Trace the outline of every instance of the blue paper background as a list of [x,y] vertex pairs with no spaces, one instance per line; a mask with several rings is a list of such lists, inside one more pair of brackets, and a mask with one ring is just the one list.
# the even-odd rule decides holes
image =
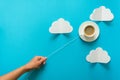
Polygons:
[[[89,20],[89,16],[95,8],[97,8],[102,5],[108,7],[106,8],[110,8],[115,17],[113,21],[111,22],[97,22],[100,28],[101,33],[99,39],[96,41],[92,43],[88,43],[84,42],[80,39],[78,39],[71,44],[60,51],[56,54],[51,57],[47,60],[47,64],[33,73],[29,78],[31,79],[29,80],[120,80],[120,46],[120,0],[0,0],[0,75],[2,75],[11,71],[25,64],[32,58],[37,55],[47,56],[49,54],[75,37],[78,36],[78,29],[80,24],[85,21]],[[94,49],[98,47],[101,47],[109,52],[109,56],[110,55],[112,59],[110,63],[105,65],[106,64],[91,64],[87,62],[86,62],[85,58],[91,49]],[[51,25],[51,23],[61,17],[69,21],[71,21],[70,22],[74,29],[72,33],[71,34],[61,35],[54,35],[50,34],[48,30]],[[22,80],[27,77],[28,73],[27,73],[18,80]]]

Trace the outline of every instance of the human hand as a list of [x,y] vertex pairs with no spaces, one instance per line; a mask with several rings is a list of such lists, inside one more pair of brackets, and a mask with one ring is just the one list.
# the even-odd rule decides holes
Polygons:
[[25,69],[29,71],[30,70],[39,68],[41,65],[45,64],[45,62],[47,58],[45,57],[39,56],[34,57],[29,63],[28,63],[23,67],[27,68]]

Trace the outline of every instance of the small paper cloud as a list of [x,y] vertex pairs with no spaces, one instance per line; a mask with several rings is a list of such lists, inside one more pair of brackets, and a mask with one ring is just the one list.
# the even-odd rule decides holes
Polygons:
[[95,50],[90,51],[90,53],[86,56],[86,60],[91,63],[108,63],[111,59],[106,50],[105,52],[102,48],[99,47]]
[[53,22],[51,27],[49,28],[49,32],[55,34],[69,33],[72,32],[73,29],[69,22],[65,20],[62,18],[58,19],[57,21]]
[[114,19],[114,15],[112,14],[111,10],[105,7],[106,6],[101,6],[101,7],[94,9],[93,13],[90,15],[90,19],[96,21],[110,21]]

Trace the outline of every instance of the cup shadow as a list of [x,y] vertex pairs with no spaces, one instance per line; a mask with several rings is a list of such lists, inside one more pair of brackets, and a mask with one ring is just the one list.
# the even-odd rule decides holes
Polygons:
[[93,46],[97,44],[97,40],[99,40],[99,36],[95,41],[91,42],[87,42],[80,39],[81,43],[84,45],[89,46],[87,47]]

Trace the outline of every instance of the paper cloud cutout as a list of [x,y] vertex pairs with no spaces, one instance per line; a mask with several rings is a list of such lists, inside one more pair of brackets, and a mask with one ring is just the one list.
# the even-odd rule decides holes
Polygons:
[[94,9],[93,13],[90,15],[90,19],[96,21],[112,21],[114,19],[114,15],[112,14],[111,10],[105,7],[106,6],[101,6],[101,7]]
[[55,34],[69,33],[72,32],[73,29],[69,22],[65,20],[62,18],[58,19],[57,21],[53,22],[51,27],[49,28],[49,32]]
[[108,63],[111,59],[106,50],[105,52],[102,48],[99,47],[95,50],[90,51],[89,55],[86,56],[86,60],[91,63]]

